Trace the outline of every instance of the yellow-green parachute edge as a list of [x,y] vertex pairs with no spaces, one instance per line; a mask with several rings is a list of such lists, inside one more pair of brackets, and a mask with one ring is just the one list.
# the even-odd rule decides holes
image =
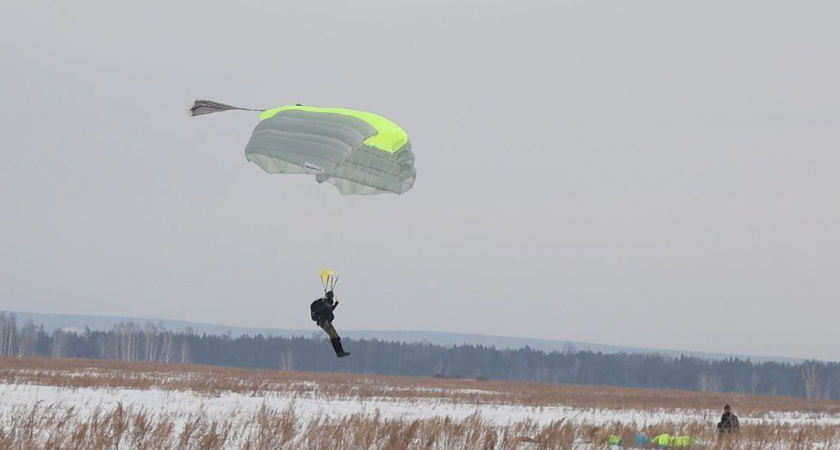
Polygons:
[[264,111],[260,114],[260,119],[263,120],[269,119],[284,111],[301,111],[314,113],[337,114],[357,118],[367,123],[376,130],[376,134],[365,139],[362,143],[389,153],[393,153],[402,148],[408,143],[408,135],[403,129],[393,122],[379,115],[367,112],[340,108],[325,108],[294,105],[295,106],[284,106]]

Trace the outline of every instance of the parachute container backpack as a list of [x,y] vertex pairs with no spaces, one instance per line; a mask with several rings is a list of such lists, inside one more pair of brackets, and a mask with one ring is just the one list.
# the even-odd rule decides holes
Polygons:
[[284,106],[267,110],[255,110],[235,107],[205,100],[196,100],[189,113],[194,116],[229,110],[261,111],[260,120],[244,150],[247,159],[269,173],[313,175],[318,183],[330,182],[344,195],[366,195],[386,193],[402,194],[413,187],[415,180],[414,156],[407,133],[392,121],[373,113],[339,108],[323,108],[298,105]]

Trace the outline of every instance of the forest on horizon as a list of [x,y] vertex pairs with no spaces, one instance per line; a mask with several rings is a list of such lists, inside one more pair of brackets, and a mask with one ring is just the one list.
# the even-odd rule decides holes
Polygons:
[[98,359],[226,366],[301,371],[508,380],[720,392],[729,392],[840,400],[840,363],[813,361],[799,363],[759,362],[736,358],[711,360],[685,355],[678,357],[656,354],[628,353],[608,354],[569,348],[561,352],[546,352],[527,347],[513,350],[476,345],[441,346],[433,344],[344,339],[345,348],[353,354],[349,358],[336,359],[328,341],[317,333],[310,337],[240,336],[196,334],[190,330],[174,332],[152,324],[119,323],[110,331],[79,331],[57,330],[49,333],[31,320],[19,325],[14,314],[0,313],[0,356]]

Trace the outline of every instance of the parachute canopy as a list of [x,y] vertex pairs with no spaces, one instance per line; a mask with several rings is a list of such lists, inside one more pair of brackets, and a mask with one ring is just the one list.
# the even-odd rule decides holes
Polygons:
[[[400,127],[384,117],[371,113],[339,108],[324,108],[296,105],[290,105],[262,111],[257,125],[245,149],[246,158],[269,173],[310,174],[320,183],[327,181],[335,185],[342,194],[377,194],[390,192],[401,194],[412,188],[416,177],[413,154],[407,133]],[[190,110],[191,115],[199,115],[240,108],[198,99]]]

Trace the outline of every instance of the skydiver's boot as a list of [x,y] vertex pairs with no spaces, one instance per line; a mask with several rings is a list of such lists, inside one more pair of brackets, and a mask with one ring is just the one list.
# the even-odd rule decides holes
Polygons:
[[341,343],[341,339],[339,336],[338,338],[334,338],[330,340],[333,347],[335,351],[337,357],[341,358],[350,355],[350,353],[344,351]]

